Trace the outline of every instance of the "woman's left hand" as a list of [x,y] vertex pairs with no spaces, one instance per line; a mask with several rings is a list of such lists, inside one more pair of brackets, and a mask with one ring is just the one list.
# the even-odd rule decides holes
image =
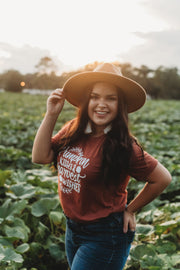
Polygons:
[[123,232],[126,233],[127,233],[128,229],[132,230],[130,231],[135,231],[136,227],[136,222],[135,213],[131,212],[130,212],[126,209],[124,212],[124,217]]

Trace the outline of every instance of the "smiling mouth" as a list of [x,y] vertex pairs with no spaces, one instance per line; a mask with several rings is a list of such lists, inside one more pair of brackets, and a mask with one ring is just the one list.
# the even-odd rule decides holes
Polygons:
[[103,111],[95,111],[96,114],[101,115],[105,115],[109,112]]

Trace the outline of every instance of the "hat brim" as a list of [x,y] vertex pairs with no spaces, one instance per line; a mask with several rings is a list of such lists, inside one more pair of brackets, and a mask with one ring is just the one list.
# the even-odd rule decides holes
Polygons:
[[124,95],[127,105],[127,109],[128,113],[134,112],[135,111],[141,108],[144,104],[146,100],[146,93],[144,89],[141,85],[134,81],[126,77],[106,72],[93,72],[89,71],[87,72],[83,72],[75,75],[69,78],[64,85],[63,88],[67,101],[73,105],[78,107],[83,103],[85,95],[86,95],[88,90],[87,88],[94,83],[99,82],[106,82],[111,83],[115,85],[120,88]]

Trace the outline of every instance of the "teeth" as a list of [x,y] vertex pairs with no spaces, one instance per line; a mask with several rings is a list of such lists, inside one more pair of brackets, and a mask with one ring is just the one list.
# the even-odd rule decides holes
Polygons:
[[106,114],[106,112],[95,112],[102,115]]

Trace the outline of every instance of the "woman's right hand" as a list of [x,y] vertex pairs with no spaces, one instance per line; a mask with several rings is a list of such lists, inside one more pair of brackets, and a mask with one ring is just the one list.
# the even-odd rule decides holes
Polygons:
[[59,88],[57,88],[57,89],[53,91],[50,95],[47,100],[47,112],[49,115],[58,116],[62,110],[64,105],[65,97],[63,90]]

